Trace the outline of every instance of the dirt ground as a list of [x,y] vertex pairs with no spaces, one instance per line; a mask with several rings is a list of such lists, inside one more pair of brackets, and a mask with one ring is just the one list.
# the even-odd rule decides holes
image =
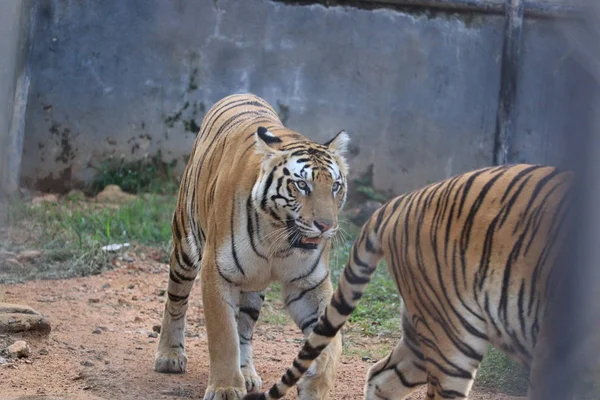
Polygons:
[[[26,338],[32,350],[31,357],[0,366],[0,399],[156,399],[201,398],[206,386],[208,369],[207,342],[203,324],[203,315],[198,286],[194,291],[188,316],[187,349],[189,359],[187,373],[180,375],[164,375],[153,372],[153,358],[158,338],[151,337],[153,326],[160,323],[165,300],[164,290],[168,276],[168,265],[146,261],[124,263],[115,269],[98,276],[54,281],[33,281],[22,284],[0,286],[0,301],[30,305],[49,318],[53,327],[49,337],[42,339]],[[255,361],[265,386],[273,384],[289,364],[300,347],[301,335],[293,325],[277,326],[260,324],[255,335]],[[331,400],[362,399],[362,389],[365,372],[373,361],[364,361],[360,355],[344,355],[337,376]],[[470,399],[503,400],[518,400],[523,398],[473,392]],[[421,390],[409,398],[414,400],[426,398]]]

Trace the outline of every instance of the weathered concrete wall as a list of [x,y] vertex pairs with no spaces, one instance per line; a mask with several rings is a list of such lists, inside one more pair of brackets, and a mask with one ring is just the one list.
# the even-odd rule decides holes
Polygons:
[[[401,192],[456,173],[491,164],[499,84],[500,55],[504,19],[499,16],[470,16],[409,14],[387,9],[367,10],[348,7],[298,6],[263,0],[176,1],[146,0],[83,2],[72,0],[45,0],[38,3],[37,28],[31,61],[33,68],[22,173],[25,182],[38,188],[58,190],[90,180],[101,161],[111,156],[133,158],[160,151],[164,160],[176,160],[182,169],[205,111],[220,98],[234,92],[253,92],[265,98],[277,108],[288,126],[322,142],[344,127],[352,136],[351,164],[355,178],[372,168],[374,185],[378,190]],[[528,21],[525,28],[524,76],[519,93],[520,112],[512,160],[535,162],[553,161],[554,138],[566,116],[561,105],[564,72],[560,66],[565,50],[547,21]]]
[[31,5],[29,1],[14,0],[0,1],[0,195],[13,193],[18,188],[25,113],[26,97],[28,83],[26,73],[26,62],[29,19],[28,11]]

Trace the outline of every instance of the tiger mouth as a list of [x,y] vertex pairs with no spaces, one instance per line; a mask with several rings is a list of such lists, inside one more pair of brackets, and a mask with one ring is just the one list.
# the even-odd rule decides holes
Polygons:
[[303,249],[308,250],[313,250],[317,249],[323,238],[322,236],[310,237],[303,235],[293,221],[288,221],[287,223],[289,230],[288,240],[291,246],[295,248]]

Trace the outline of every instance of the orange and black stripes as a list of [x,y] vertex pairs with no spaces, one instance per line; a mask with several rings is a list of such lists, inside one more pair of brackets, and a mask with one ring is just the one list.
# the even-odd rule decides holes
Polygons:
[[267,393],[247,394],[246,399],[281,399],[297,382],[343,326],[357,305],[380,259],[384,257],[405,304],[403,315],[403,339],[389,357],[375,365],[369,373],[365,391],[367,399],[392,397],[401,399],[419,385],[428,384],[428,396],[433,399],[466,398],[478,366],[489,343],[528,365],[535,362],[535,350],[552,284],[550,277],[568,208],[571,173],[553,168],[530,165],[515,165],[481,169],[451,178],[389,201],[377,211],[364,226],[350,253],[350,257],[334,296],[291,367]]

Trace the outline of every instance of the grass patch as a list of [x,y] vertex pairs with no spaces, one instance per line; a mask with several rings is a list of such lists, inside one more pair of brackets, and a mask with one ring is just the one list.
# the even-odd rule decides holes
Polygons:
[[[400,297],[393,280],[390,276],[385,263],[381,263],[358,307],[351,316],[347,330],[353,334],[375,336],[385,336],[400,337]],[[348,258],[351,248],[358,233],[358,228],[349,224],[344,224],[345,240],[336,240],[331,253],[329,265],[330,265],[332,281],[335,289]],[[285,309],[282,299],[281,284],[273,283],[266,294],[265,306],[261,319],[264,323],[280,325],[293,322]]]
[[[351,330],[357,330],[362,334],[374,336],[390,336],[399,337],[401,324],[401,300],[395,284],[389,273],[385,262],[381,262],[356,310],[353,312],[348,324]],[[353,240],[349,240],[338,245],[332,256],[331,271],[333,284],[336,288],[352,247]]]
[[45,202],[37,205],[14,199],[0,205],[0,250],[8,254],[17,253],[23,250],[39,250],[42,255],[34,263],[34,268],[16,269],[5,259],[0,260],[0,272],[0,283],[36,278],[63,278],[96,274],[110,267],[114,255],[100,249],[103,245],[128,242],[153,246],[166,249],[171,238],[170,221],[176,200],[171,196],[144,195],[139,197],[135,201],[117,207],[103,206],[94,203],[67,200],[56,203]]
[[519,396],[527,394],[529,375],[527,370],[519,364],[511,359],[501,351],[495,348],[490,346],[488,352],[480,365],[475,382],[475,386],[481,389],[497,392],[502,392],[511,395]]
[[98,169],[98,172],[92,183],[90,188],[93,193],[97,193],[107,186],[112,184],[120,186],[123,191],[131,193],[136,193],[173,194],[177,193],[179,186],[179,182],[173,177],[172,170],[176,162],[170,164],[166,163],[161,160],[161,155],[159,152],[156,156],[141,159],[136,161],[114,160],[108,160],[102,163]]

